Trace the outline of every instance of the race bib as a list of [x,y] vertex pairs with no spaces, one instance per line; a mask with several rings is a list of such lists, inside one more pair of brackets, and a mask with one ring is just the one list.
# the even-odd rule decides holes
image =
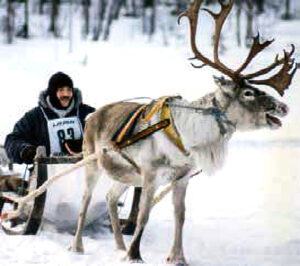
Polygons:
[[66,153],[66,151],[63,145],[64,141],[67,140],[74,140],[81,139],[83,134],[82,133],[82,127],[80,122],[78,118],[76,117],[68,117],[64,118],[60,118],[51,120],[48,120],[48,127],[50,146],[50,151],[52,155],[58,153]]

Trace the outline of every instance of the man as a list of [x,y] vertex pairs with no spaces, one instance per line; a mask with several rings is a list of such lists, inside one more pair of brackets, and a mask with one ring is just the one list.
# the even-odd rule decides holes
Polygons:
[[[38,146],[45,146],[47,156],[56,155],[66,155],[71,152],[66,148],[65,143],[74,144],[71,148],[74,152],[80,152],[81,150],[83,135],[83,129],[85,125],[85,118],[96,109],[82,103],[82,97],[79,89],[74,88],[72,79],[66,74],[62,72],[57,72],[49,78],[47,89],[41,92],[39,98],[38,106],[29,111],[16,123],[12,132],[7,135],[4,146],[8,157],[12,163],[19,163],[32,164],[34,160]],[[0,176],[0,191],[11,191],[23,194],[28,186],[27,182],[19,176],[9,175],[4,176]],[[13,219],[13,224],[16,225],[23,220]],[[3,198],[0,198],[0,207],[2,210],[3,202]]]
[[68,75],[62,72],[56,72],[49,80],[47,89],[40,94],[38,106],[27,112],[15,125],[12,133],[7,136],[5,142],[5,149],[10,160],[15,163],[21,163],[32,164],[36,153],[37,146],[45,146],[47,155],[68,154],[65,145],[66,141],[77,144],[73,147],[76,151],[80,151],[83,135],[83,130],[85,123],[85,119],[88,114],[94,112],[94,108],[82,103],[82,98],[80,90],[73,87],[73,81]]

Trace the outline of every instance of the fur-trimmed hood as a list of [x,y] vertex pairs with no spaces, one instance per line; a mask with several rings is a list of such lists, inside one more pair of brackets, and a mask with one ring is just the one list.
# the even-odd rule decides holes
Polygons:
[[[52,109],[47,102],[46,98],[47,98],[48,95],[47,90],[44,90],[40,92],[38,103],[40,107]],[[73,89],[74,99],[74,108],[77,109],[82,103],[82,95],[81,91],[77,88],[75,88]]]

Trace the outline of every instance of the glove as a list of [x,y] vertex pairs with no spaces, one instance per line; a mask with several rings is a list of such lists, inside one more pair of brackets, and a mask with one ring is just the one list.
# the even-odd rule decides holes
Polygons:
[[20,153],[20,157],[24,163],[28,164],[32,164],[35,156],[36,154],[36,147],[32,145],[27,145],[29,146],[25,146],[25,147]]

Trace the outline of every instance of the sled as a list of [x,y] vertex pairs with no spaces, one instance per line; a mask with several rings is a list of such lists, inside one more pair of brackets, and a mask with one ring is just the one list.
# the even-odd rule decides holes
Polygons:
[[[21,216],[15,219],[4,221],[0,221],[0,225],[6,234],[15,235],[33,235],[37,234],[44,220],[54,224],[58,230],[74,230],[76,226],[79,210],[84,189],[84,169],[82,168],[76,172],[65,177],[54,184],[45,192],[31,201],[27,203]],[[0,192],[0,215],[5,212],[16,209],[18,206],[14,199],[26,195],[33,190],[39,187],[51,176],[56,172],[68,165],[73,164],[81,160],[82,156],[70,156],[46,157],[45,152],[43,147],[39,147],[35,160],[33,169],[30,173],[24,185],[20,185],[17,191],[11,192]],[[91,202],[91,206],[87,215],[87,225],[97,220],[107,224],[108,215],[106,207],[105,196],[110,186],[112,181],[107,178],[101,178],[101,180],[95,189],[96,194]]]

